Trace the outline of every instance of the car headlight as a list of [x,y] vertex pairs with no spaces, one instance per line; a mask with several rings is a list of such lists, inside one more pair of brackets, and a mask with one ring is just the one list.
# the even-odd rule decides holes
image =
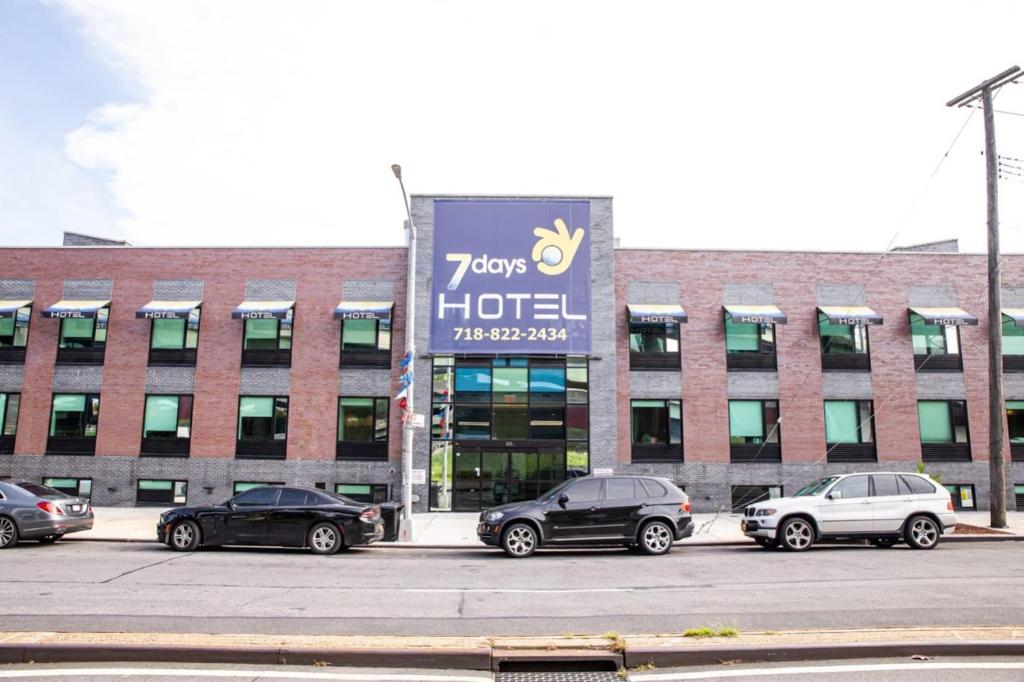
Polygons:
[[485,521],[489,523],[493,523],[498,521],[504,517],[504,512],[496,511],[487,513],[485,517]]
[[770,508],[762,508],[755,511],[755,516],[771,516],[776,514],[777,510]]

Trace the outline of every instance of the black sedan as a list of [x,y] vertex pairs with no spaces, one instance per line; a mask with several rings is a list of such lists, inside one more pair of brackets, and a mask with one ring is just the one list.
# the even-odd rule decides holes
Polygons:
[[478,536],[485,544],[502,547],[509,556],[520,558],[530,556],[540,546],[622,545],[654,555],[667,553],[675,540],[690,536],[693,531],[690,502],[686,494],[667,479],[641,476],[589,476],[565,481],[535,500],[504,505],[483,511],[479,519]]
[[360,503],[345,497],[321,490],[276,486],[261,486],[245,491],[218,506],[176,508],[162,514],[157,527],[158,540],[179,551],[192,551],[200,547],[233,544],[308,547],[316,554],[330,555],[348,546],[369,544],[384,538],[384,523],[379,506]]

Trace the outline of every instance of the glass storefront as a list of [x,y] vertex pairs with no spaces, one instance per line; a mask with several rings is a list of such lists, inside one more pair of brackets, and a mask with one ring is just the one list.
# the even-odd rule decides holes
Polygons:
[[589,412],[588,367],[586,357],[494,358],[438,356],[433,361],[432,393],[430,510],[470,511],[536,497],[566,478],[589,473]]

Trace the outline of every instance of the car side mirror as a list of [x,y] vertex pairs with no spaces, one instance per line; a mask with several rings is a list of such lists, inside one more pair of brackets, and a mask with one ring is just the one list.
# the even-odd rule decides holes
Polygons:
[[564,507],[569,500],[569,496],[565,493],[561,493],[557,498],[557,502],[560,506]]
[[234,510],[236,506],[233,500],[229,500],[223,505],[232,510]]
[[834,491],[825,496],[827,497],[826,498],[830,500],[838,499],[842,499],[842,495],[841,491]]

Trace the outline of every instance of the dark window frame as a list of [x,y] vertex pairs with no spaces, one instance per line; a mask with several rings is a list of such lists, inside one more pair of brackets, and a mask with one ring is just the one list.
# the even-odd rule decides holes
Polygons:
[[[55,392],[51,394],[51,408],[49,416],[48,435],[51,438],[90,438],[95,439],[98,434],[98,415],[101,404],[101,393],[83,393]],[[85,406],[80,414],[79,423],[82,433],[78,435],[71,436],[65,435],[58,436],[52,433],[55,427],[54,421],[54,399],[58,396],[84,396]],[[92,398],[97,401],[94,433],[90,435],[85,434],[86,429],[92,422],[84,416],[90,413],[90,405]]]
[[[97,310],[95,315],[88,317],[68,317],[60,318],[60,323],[58,333],[58,350],[98,350],[105,349],[106,343],[106,335],[105,333],[103,341],[97,341],[96,337],[99,330],[102,329],[109,334],[109,326],[110,306],[108,305]],[[83,319],[89,319],[92,323],[92,334],[88,345],[76,345],[72,346],[66,345],[64,334],[65,324],[69,321],[78,321]],[[101,313],[103,313],[103,324],[100,325]],[[85,338],[83,337],[72,337],[75,338]]]
[[[869,329],[870,325],[864,324],[837,325],[830,322],[826,314],[819,311],[818,318],[819,346],[823,355],[870,355],[870,346]],[[824,336],[821,334],[823,325],[829,325],[835,327],[846,327],[849,331],[850,336],[853,341],[854,348],[856,348],[857,330],[859,329],[863,330],[863,350],[850,350],[836,351],[830,350],[831,341],[827,340],[832,338],[832,335]]]
[[[145,478],[138,478],[136,481],[136,506],[161,506],[182,507],[187,505],[188,493],[188,479],[167,479]],[[171,501],[167,503],[156,501],[149,502],[145,501],[140,501],[140,496],[143,482],[157,482],[162,483],[167,482],[171,483]],[[177,487],[180,483],[184,486],[184,499],[181,503],[173,501],[177,496]]]
[[[288,309],[286,318],[249,318],[243,319],[242,347],[243,353],[247,351],[291,351],[294,346],[295,324],[295,307],[293,306]],[[273,320],[276,324],[275,348],[246,348],[248,323],[252,321],[263,322]],[[290,328],[289,341],[289,346],[286,348],[281,348],[282,328],[287,324]]]
[[[188,456],[190,452],[191,437],[195,404],[195,394],[157,393],[145,393],[143,401],[143,407],[142,424],[140,438],[140,455]],[[146,425],[147,408],[149,397],[171,397],[176,398],[178,402],[174,436],[146,436]],[[181,411],[181,398],[189,398],[188,426],[189,432],[189,437],[181,437],[177,435]]]
[[[969,420],[966,403],[966,400],[957,399],[937,400],[933,399],[917,400],[918,407],[919,431],[919,440],[922,445],[933,444],[970,444],[970,440]],[[920,440],[920,403],[945,403],[949,416],[949,422],[952,435],[952,441],[926,441]],[[954,407],[955,404],[962,408],[963,424],[963,439],[958,441],[957,432],[957,423],[955,418]]]
[[[31,324],[32,305],[23,306],[12,312],[11,316],[14,320],[14,324],[11,336],[0,336],[0,349],[22,349],[27,348]],[[17,329],[20,327],[25,329],[23,344],[15,344],[14,341],[17,336]],[[23,320],[25,324],[18,324]],[[24,310],[24,318],[22,316]]]
[[[389,498],[389,491],[390,485],[385,483],[338,482],[336,482],[333,487],[334,494],[343,496],[358,502],[363,502],[369,504],[377,504],[383,502],[387,502]],[[341,486],[366,486],[370,487],[370,500],[362,500],[349,493],[342,492],[338,490]]]
[[[776,323],[732,323],[732,313],[725,311],[724,323],[724,330],[726,350],[727,355],[740,355],[744,354],[751,355],[757,354],[768,355],[777,355],[777,346]],[[729,329],[732,324],[755,324],[759,327],[757,336],[759,348],[757,350],[729,349],[728,345]],[[771,341],[765,341],[765,330],[771,331]]]
[[[389,441],[390,433],[390,399],[386,396],[359,396],[348,395],[344,396],[339,396],[337,404],[338,412],[336,422],[337,431],[336,436],[337,443],[382,443],[386,445]],[[371,416],[373,437],[369,440],[364,440],[342,439],[341,426],[342,400],[370,400],[372,403],[372,412]],[[387,413],[385,420],[387,427],[385,431],[383,440],[376,437],[376,425],[378,418],[378,411],[379,401],[384,401],[385,407]]]
[[[198,306],[189,312],[189,317],[183,318],[154,318],[150,320],[149,346],[148,347],[150,351],[182,351],[197,350],[201,326],[202,314],[201,315],[202,306]],[[177,320],[184,319],[184,324],[182,330],[181,346],[176,348],[154,348],[153,343],[155,327],[157,322],[172,320]],[[187,346],[188,334],[191,327],[195,329],[196,346]],[[191,320],[191,315],[194,311],[197,315],[194,327],[192,327]]]
[[[45,486],[50,487],[70,495],[87,499],[91,501],[93,484],[93,479],[89,477],[63,476],[42,476],[40,479],[41,484]],[[56,480],[74,480],[76,493],[70,493],[47,482]],[[82,481],[89,481],[89,493],[82,493]]]
[[[290,415],[290,403],[288,395],[261,395],[240,395],[236,407],[237,420],[236,425],[236,438],[239,441],[258,442],[287,442],[288,430],[288,423]],[[271,421],[270,438],[263,438],[243,437],[242,431],[241,414],[241,402],[248,398],[270,398],[272,401],[272,414],[269,418]],[[286,412],[284,419],[284,431],[285,437],[280,439],[273,437],[278,433],[277,424],[278,419],[277,410],[279,400],[284,400]],[[266,419],[269,417],[260,417],[260,419]]]

